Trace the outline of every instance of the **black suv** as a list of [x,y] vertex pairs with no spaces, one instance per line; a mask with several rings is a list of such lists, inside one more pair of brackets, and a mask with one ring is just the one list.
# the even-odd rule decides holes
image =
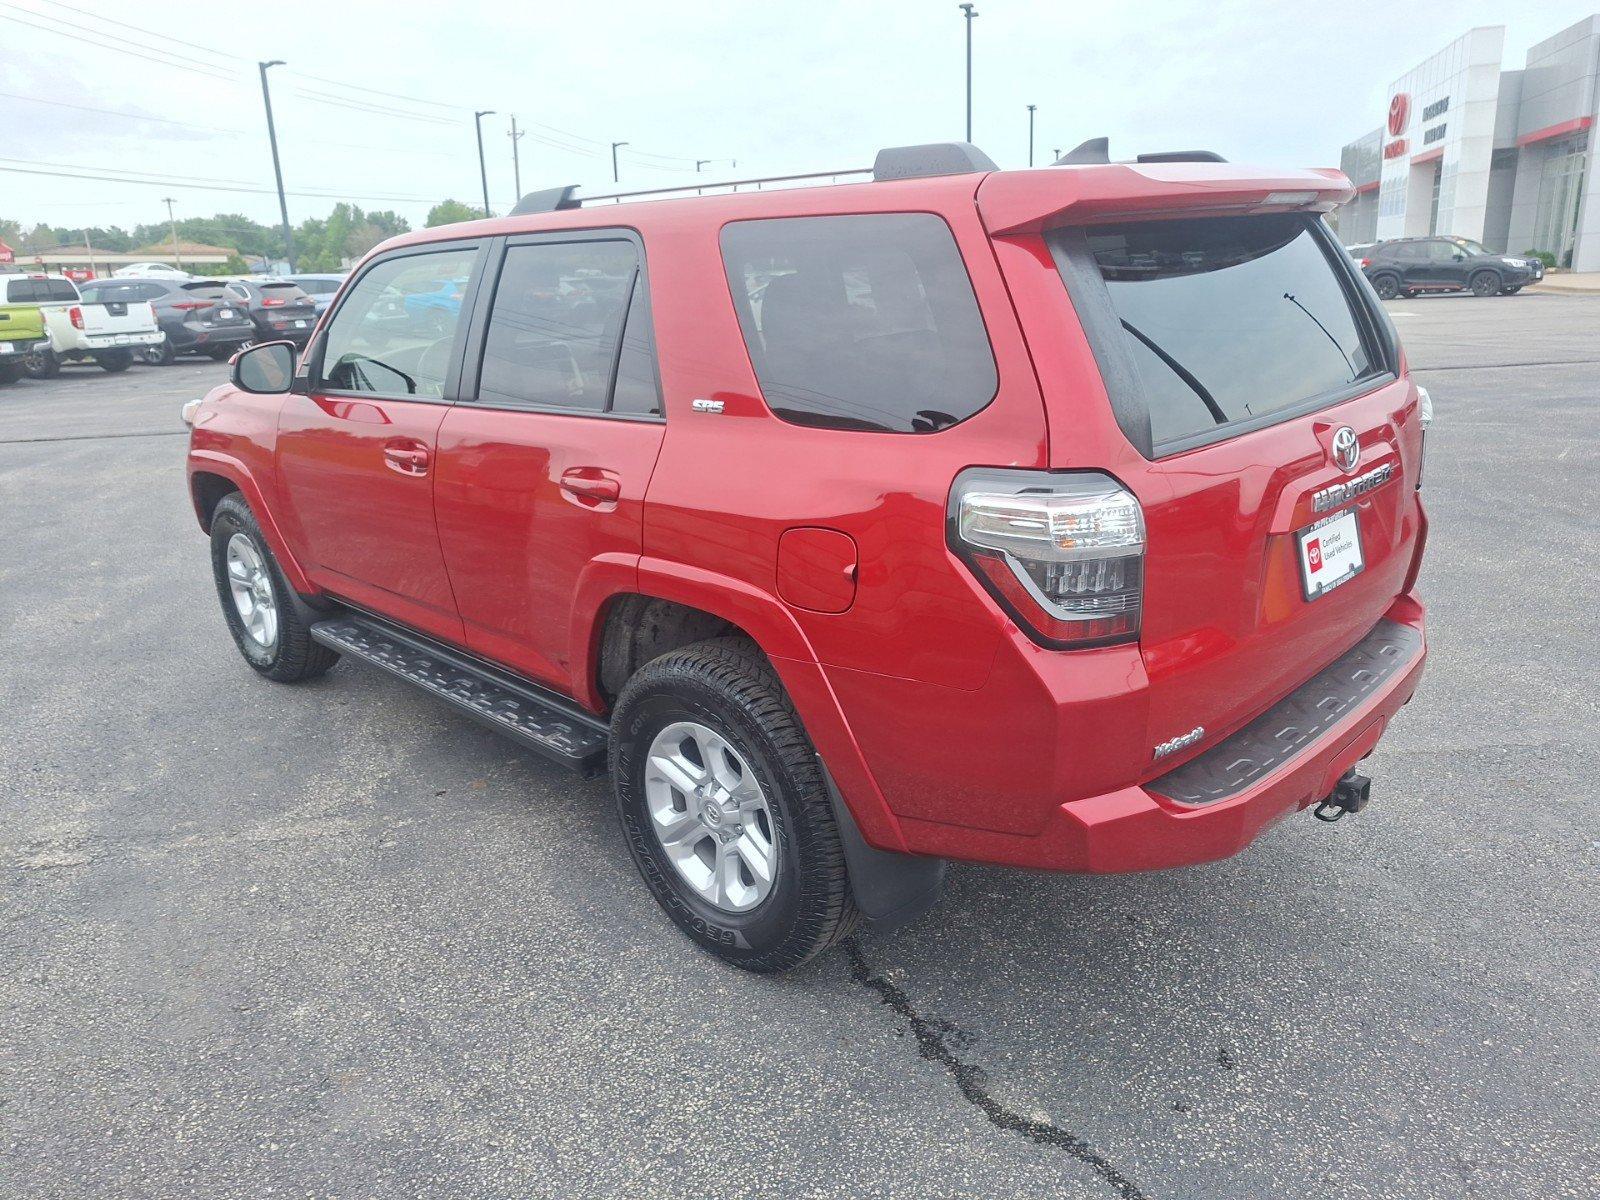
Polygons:
[[314,300],[296,284],[287,280],[265,279],[232,279],[227,282],[228,291],[243,304],[255,325],[258,341],[288,340],[302,347],[310,337],[318,316]]
[[1478,242],[1466,238],[1440,237],[1394,239],[1374,246],[1357,261],[1381,299],[1390,299],[1424,292],[1469,290],[1476,296],[1510,295],[1543,277],[1543,264],[1536,260],[1494,254]]

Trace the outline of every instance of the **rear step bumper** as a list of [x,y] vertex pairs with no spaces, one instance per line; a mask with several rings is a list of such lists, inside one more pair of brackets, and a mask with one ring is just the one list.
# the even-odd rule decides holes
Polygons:
[[314,623],[309,630],[313,639],[343,655],[369,662],[423,689],[506,736],[588,777],[605,771],[608,725],[563,699],[430,640],[364,615],[346,613]]
[[1222,859],[1237,853],[1278,820],[1328,797],[1348,771],[1375,748],[1392,716],[1411,699],[1422,674],[1426,655],[1423,608],[1409,595],[1400,597],[1362,642],[1254,722],[1196,758],[1151,782],[1060,805],[1038,835],[1031,837],[907,821],[908,839],[918,852],[1042,869],[1102,873],[1164,869]]

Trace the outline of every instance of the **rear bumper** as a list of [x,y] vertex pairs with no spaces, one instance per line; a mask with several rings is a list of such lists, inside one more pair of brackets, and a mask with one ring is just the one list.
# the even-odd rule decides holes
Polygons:
[[[1374,749],[1394,714],[1411,699],[1422,673],[1426,656],[1424,609],[1413,596],[1401,596],[1362,643],[1250,725],[1188,763],[1148,783],[1060,804],[1036,835],[1025,836],[902,819],[906,839],[918,852],[1039,869],[1099,873],[1141,871],[1191,865],[1232,856],[1279,820],[1326,797],[1343,774]],[[1396,661],[1375,666],[1370,658],[1374,639],[1394,645]],[[1358,676],[1363,671],[1381,674],[1376,680],[1354,678],[1351,689],[1329,688],[1329,675]],[[1293,745],[1287,752],[1273,749],[1275,740]]]
[[91,335],[83,338],[76,350],[88,353],[158,344],[163,340],[164,336],[158,329],[146,332],[119,334]]
[[38,350],[49,350],[52,342],[47,338],[24,338],[18,339],[0,340],[0,357],[19,359]]

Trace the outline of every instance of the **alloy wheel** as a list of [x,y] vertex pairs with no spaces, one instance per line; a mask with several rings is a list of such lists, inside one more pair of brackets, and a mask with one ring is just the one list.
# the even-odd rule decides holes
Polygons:
[[741,913],[757,907],[771,892],[778,867],[775,825],[765,793],[746,760],[725,737],[700,722],[684,721],[667,725],[653,740],[646,758],[644,781],[646,802],[655,836],[681,879],[705,902],[724,912]]
[[246,634],[260,647],[270,650],[277,642],[279,619],[278,608],[264,556],[251,539],[243,533],[235,533],[228,542],[225,558],[229,586],[234,604]]

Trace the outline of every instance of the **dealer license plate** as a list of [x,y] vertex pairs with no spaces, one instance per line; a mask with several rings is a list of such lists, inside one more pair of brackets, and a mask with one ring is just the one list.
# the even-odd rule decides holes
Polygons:
[[0,342],[0,354],[9,354],[13,352],[13,347],[10,343]]
[[1309,601],[1314,600],[1360,574],[1365,569],[1356,510],[1350,509],[1326,517],[1296,534],[1304,596]]
[[219,311],[219,319],[230,320],[235,317],[235,312],[231,309],[225,308]]
[[296,320],[294,323],[295,328],[307,328],[307,321],[303,320]]

